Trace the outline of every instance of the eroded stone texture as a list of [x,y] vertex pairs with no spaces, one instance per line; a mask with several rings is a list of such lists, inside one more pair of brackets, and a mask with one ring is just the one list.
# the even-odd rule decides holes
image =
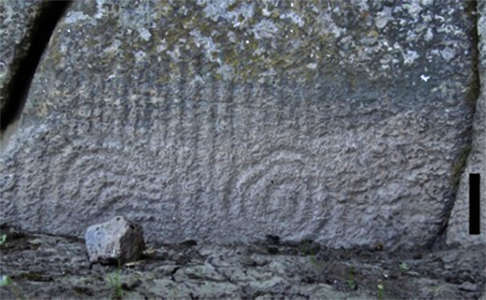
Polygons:
[[445,222],[453,195],[454,167],[469,141],[475,93],[472,2],[455,0],[433,1],[246,1],[76,1],[58,27],[32,85],[19,130],[0,157],[1,219],[28,229],[80,235],[85,226],[115,214],[125,214],[144,226],[148,239],[170,241],[189,239],[223,242],[255,240],[269,234],[280,236],[283,240],[314,239],[331,247],[382,244],[389,248],[422,246],[433,240]]
[[26,52],[30,45],[29,41],[34,19],[38,16],[41,10],[42,0],[10,0],[6,1],[0,1],[0,34],[1,38],[0,43],[0,112],[2,112],[4,107],[7,95],[5,89],[17,69],[20,57],[25,56]]
[[[486,70],[486,2],[482,0],[478,2],[478,12],[480,16],[478,21],[479,51],[479,73],[481,85],[481,92],[477,102],[474,118],[473,143],[469,150],[470,152],[467,160],[467,164],[463,174],[462,174],[458,192],[449,222],[447,233],[447,242],[451,244],[455,243],[459,243],[463,245],[480,244],[486,244],[486,224],[485,220],[486,214],[486,206],[484,200],[486,196],[486,94],[485,90]],[[481,222],[480,235],[469,235],[469,173],[479,173],[481,176],[480,186],[481,204]]]

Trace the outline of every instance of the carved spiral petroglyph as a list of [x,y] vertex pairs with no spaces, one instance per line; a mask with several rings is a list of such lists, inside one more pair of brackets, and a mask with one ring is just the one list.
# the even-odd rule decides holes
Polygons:
[[[432,24],[435,38],[428,44],[408,42],[408,33],[419,29],[407,10],[395,16],[408,30],[397,30],[392,24],[376,30],[373,19],[382,16],[381,12],[336,0],[336,10],[327,10],[327,1],[308,1],[294,6],[276,5],[263,14],[270,3],[237,1],[233,8],[203,1],[147,1],[151,5],[139,6],[131,2],[99,8],[78,0],[56,30],[31,87],[14,143],[0,154],[0,219],[29,229],[80,235],[86,226],[121,213],[142,224],[148,239],[169,242],[193,239],[223,242],[256,240],[270,233],[285,239],[311,238],[332,246],[370,245],[385,237],[387,245],[422,245],[437,234],[447,201],[451,200],[450,168],[467,139],[472,109],[467,101],[473,76],[472,58],[466,54],[461,65],[443,64],[439,55],[423,53],[405,66],[401,56],[387,58],[391,44],[397,53],[429,51],[443,47],[438,41],[455,41],[456,53],[470,53],[469,20],[458,0],[424,9],[424,13],[443,14],[458,30],[439,30],[439,24]],[[428,82],[420,81],[420,74],[434,74]],[[374,33],[362,39],[363,32]],[[270,23],[276,32],[267,31]]]
[[[359,130],[336,131],[339,119],[329,119],[329,115],[320,112],[319,102],[311,96],[301,95],[291,99],[289,89],[274,90],[254,84],[243,85],[206,79],[204,84],[190,82],[182,76],[178,85],[191,85],[174,94],[175,87],[168,84],[163,95],[131,95],[125,103],[115,104],[100,100],[95,107],[86,107],[78,100],[81,107],[68,130],[54,123],[38,131],[36,144],[47,143],[42,147],[29,147],[17,154],[17,159],[25,163],[12,174],[4,178],[0,187],[8,200],[13,198],[15,193],[28,194],[28,201],[10,202],[5,207],[9,210],[29,210],[38,224],[45,224],[54,231],[68,221],[83,224],[118,214],[126,214],[149,227],[167,231],[163,235],[170,240],[183,236],[196,236],[202,238],[227,238],[227,228],[248,232],[263,230],[268,234],[277,234],[290,238],[316,237],[332,229],[335,236],[360,234],[349,232],[344,228],[334,228],[330,223],[349,218],[352,214],[346,206],[347,198],[364,205],[372,199],[382,199],[382,208],[368,210],[368,218],[375,213],[375,221],[385,226],[390,220],[380,217],[389,213],[384,210],[399,211],[392,192],[376,193],[372,191],[384,185],[383,178],[398,181],[407,186],[403,179],[376,172],[387,168],[382,158],[388,160],[388,166],[400,165],[407,159],[412,170],[420,170],[424,165],[414,163],[416,157],[423,155],[423,148],[418,144],[412,145],[409,152],[391,151],[388,156],[383,156],[398,140],[389,136],[381,123],[375,125],[375,138],[363,140]],[[385,118],[382,123],[405,122],[407,118]],[[414,198],[418,191],[401,192],[402,197]],[[31,177],[39,169],[44,169],[45,178]],[[362,227],[361,234],[368,234],[378,229]],[[157,238],[157,231],[147,231],[151,237]],[[51,221],[48,216],[64,216]],[[373,145],[369,150],[362,145]]]

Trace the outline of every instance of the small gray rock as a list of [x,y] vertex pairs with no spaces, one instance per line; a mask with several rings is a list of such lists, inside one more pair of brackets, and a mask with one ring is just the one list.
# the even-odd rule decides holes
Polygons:
[[85,241],[90,263],[99,262],[105,264],[117,262],[121,263],[136,260],[141,256],[145,247],[142,228],[137,224],[133,223],[121,216],[118,216],[107,222],[90,226],[86,231],[85,236]]

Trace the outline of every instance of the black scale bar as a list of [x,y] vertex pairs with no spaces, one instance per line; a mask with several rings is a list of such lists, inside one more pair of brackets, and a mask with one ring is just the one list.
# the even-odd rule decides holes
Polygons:
[[470,173],[469,176],[469,233],[472,235],[480,235],[480,174],[476,173]]

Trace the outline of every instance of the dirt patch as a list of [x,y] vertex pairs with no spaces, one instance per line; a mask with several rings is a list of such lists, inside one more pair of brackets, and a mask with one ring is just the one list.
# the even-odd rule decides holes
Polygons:
[[89,265],[83,240],[56,236],[23,233],[3,226],[0,233],[7,233],[7,241],[0,246],[0,275],[8,276],[12,282],[0,288],[0,299],[22,298],[32,299],[59,297],[85,299],[90,298],[163,299],[213,299],[218,298],[241,299],[435,299],[478,299],[485,281],[486,261],[482,247],[453,248],[430,251],[387,252],[378,246],[372,249],[328,249],[311,241],[296,243],[280,242],[279,237],[270,236],[258,243],[247,245],[201,245],[194,241],[187,241],[179,244],[165,245],[149,244],[143,259],[117,266]]

